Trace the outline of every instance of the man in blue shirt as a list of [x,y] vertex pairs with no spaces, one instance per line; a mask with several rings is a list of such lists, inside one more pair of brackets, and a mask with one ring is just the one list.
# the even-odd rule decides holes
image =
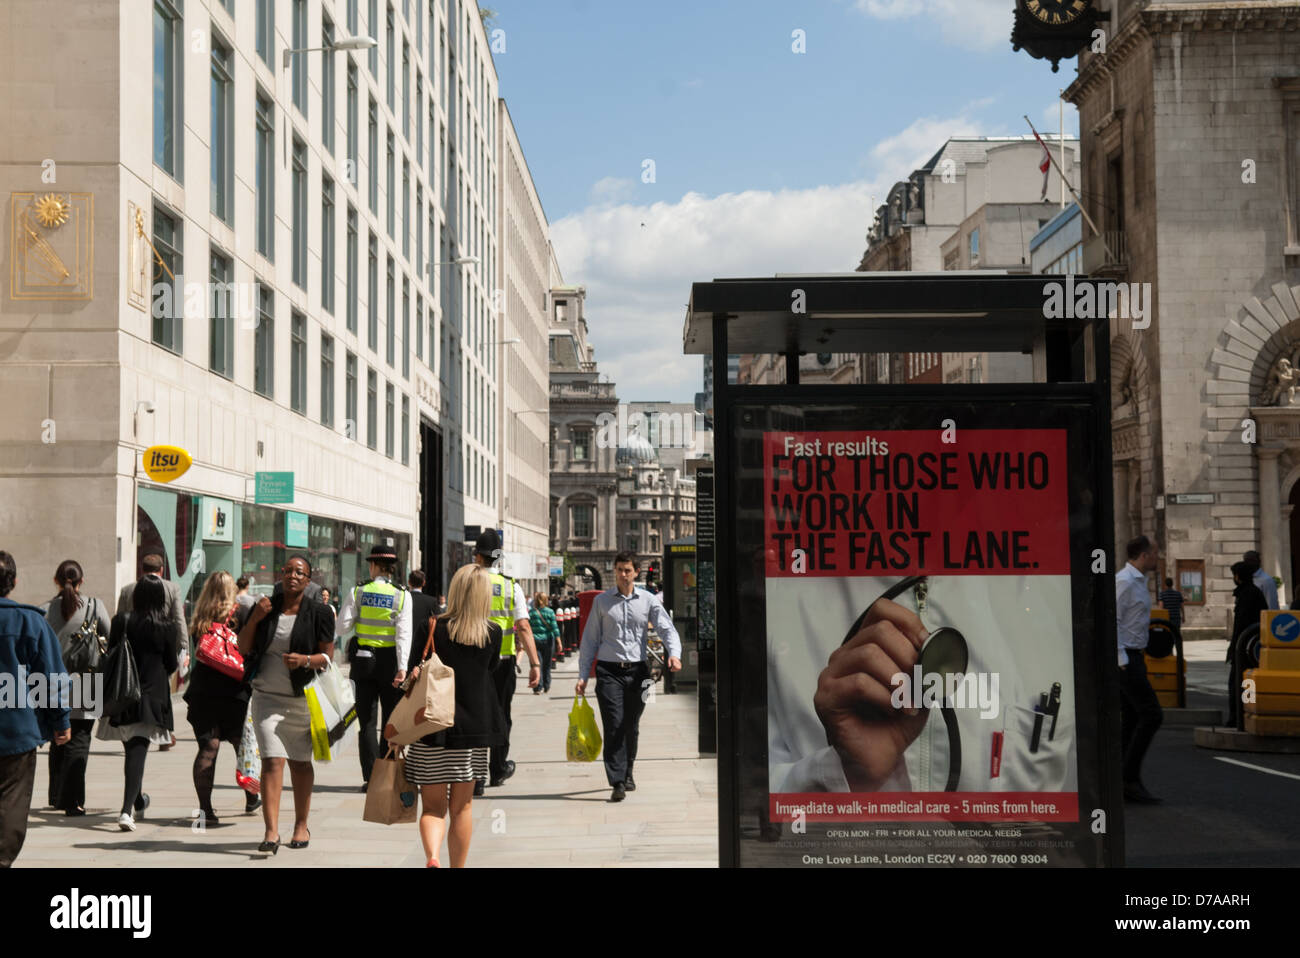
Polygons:
[[1141,763],[1163,720],[1162,708],[1147,676],[1144,653],[1148,641],[1152,603],[1145,577],[1157,568],[1158,548],[1146,535],[1135,537],[1127,545],[1127,565],[1115,575],[1118,646],[1122,716],[1123,768],[1124,798],[1129,801],[1151,804],[1160,801],[1145,788],[1141,780]]
[[46,621],[42,610],[7,599],[16,582],[16,563],[8,553],[0,550],[0,868],[8,868],[20,852],[25,840],[36,769],[36,750],[47,740],[64,746],[71,738],[69,709],[56,699],[43,703],[30,701],[27,677],[33,675],[54,676],[66,673],[57,637]]
[[639,564],[633,552],[621,552],[616,556],[614,565],[617,587],[595,597],[582,635],[576,693],[584,696],[588,677],[594,661],[597,681],[597,696],[604,734],[604,760],[608,781],[612,788],[611,801],[618,802],[636,787],[632,772],[637,750],[639,721],[651,683],[647,663],[647,627],[652,624],[665,646],[670,671],[680,671],[681,640],[659,598],[635,585]]

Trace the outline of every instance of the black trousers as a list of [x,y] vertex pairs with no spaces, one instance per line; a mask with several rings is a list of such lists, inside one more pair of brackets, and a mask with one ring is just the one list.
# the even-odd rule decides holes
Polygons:
[[608,781],[611,786],[625,781],[633,766],[637,752],[639,721],[645,706],[643,695],[649,676],[649,670],[645,663],[633,663],[630,668],[621,668],[621,664],[596,661],[596,694],[601,716],[604,735],[604,762]]
[[511,708],[516,686],[516,657],[501,658],[497,667],[493,672],[493,680],[499,701],[504,712],[506,723],[506,740],[504,745],[491,747],[489,767],[491,778],[495,780],[505,776],[509,750],[509,736],[512,725]]
[[48,790],[48,805],[61,810],[74,809],[85,805],[85,777],[94,723],[93,719],[77,720],[70,721],[71,737],[68,743],[62,746],[51,743],[48,758],[49,785]]
[[0,756],[0,868],[9,868],[22,849],[26,837],[28,817],[34,786],[36,767],[36,749],[24,753]]
[[1139,783],[1141,779],[1141,764],[1150,745],[1163,720],[1162,708],[1148,678],[1143,653],[1139,650],[1128,650],[1129,665],[1120,669],[1120,686],[1122,711],[1123,767],[1123,781],[1127,784]]
[[554,653],[554,639],[540,639],[534,638],[541,665],[541,676],[537,687],[544,692],[549,690],[551,682],[551,672]]
[[387,747],[381,737],[381,732],[401,697],[401,690],[394,687],[392,683],[397,671],[396,647],[368,648],[363,646],[358,650],[374,652],[372,656],[351,657],[351,673],[354,677],[356,707],[359,730],[358,745],[363,780],[368,782],[376,760],[387,753]]

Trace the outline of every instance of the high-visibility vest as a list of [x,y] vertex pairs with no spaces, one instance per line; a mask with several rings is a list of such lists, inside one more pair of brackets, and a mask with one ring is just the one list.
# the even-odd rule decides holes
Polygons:
[[491,572],[492,598],[490,619],[502,629],[503,637],[500,655],[513,657],[515,653],[514,634],[514,621],[520,616],[514,608],[514,584],[513,580],[499,573]]
[[386,581],[374,580],[356,590],[355,595],[357,606],[356,634],[359,645],[375,648],[395,647],[396,621],[404,606],[406,595],[405,591]]

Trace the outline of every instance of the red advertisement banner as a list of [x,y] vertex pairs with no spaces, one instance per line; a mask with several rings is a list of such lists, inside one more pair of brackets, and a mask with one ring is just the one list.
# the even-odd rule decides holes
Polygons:
[[772,822],[794,822],[802,815],[805,822],[1021,822],[1078,822],[1078,795],[1073,792],[897,792],[835,793],[812,793],[774,793],[770,795],[769,817]]
[[902,431],[769,432],[764,434],[764,496],[766,576],[1055,575],[1069,574],[1066,431],[1062,429],[994,430],[931,429]]

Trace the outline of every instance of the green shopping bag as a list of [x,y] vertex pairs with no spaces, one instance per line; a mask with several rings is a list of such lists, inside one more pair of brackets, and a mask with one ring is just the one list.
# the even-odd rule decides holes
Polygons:
[[592,762],[599,758],[602,745],[602,737],[591,706],[584,697],[575,695],[574,703],[569,716],[569,725],[566,740],[566,760],[576,762]]

